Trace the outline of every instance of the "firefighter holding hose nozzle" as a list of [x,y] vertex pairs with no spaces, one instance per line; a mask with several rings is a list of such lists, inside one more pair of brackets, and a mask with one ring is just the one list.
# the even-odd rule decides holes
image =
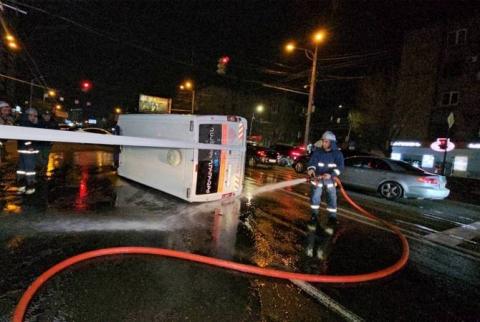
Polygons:
[[311,200],[311,219],[308,225],[309,229],[313,230],[316,228],[322,195],[324,189],[326,190],[327,200],[327,207],[328,217],[330,221],[336,222],[337,204],[336,187],[334,178],[340,175],[344,168],[344,158],[342,153],[336,145],[336,136],[330,131],[326,131],[321,138],[321,147],[313,151],[308,166],[307,171],[312,185]]

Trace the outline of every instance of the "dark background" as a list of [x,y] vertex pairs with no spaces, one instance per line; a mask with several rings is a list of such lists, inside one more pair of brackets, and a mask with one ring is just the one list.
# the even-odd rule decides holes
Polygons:
[[[324,104],[353,101],[356,78],[368,72],[369,68],[398,63],[402,37],[407,30],[443,20],[452,12],[458,14],[467,13],[479,6],[476,1],[348,1],[332,0],[310,1],[73,1],[19,1],[7,0],[8,4],[17,6],[27,11],[27,15],[7,13],[24,48],[17,56],[17,77],[27,80],[43,78],[46,84],[59,90],[67,99],[67,103],[80,96],[92,101],[95,108],[108,114],[114,106],[120,105],[131,111],[135,110],[140,93],[169,97],[174,96],[178,84],[187,77],[195,80],[197,87],[212,84],[244,86],[256,91],[262,82],[303,90],[308,81],[309,62],[301,52],[288,56],[281,50],[286,41],[293,39],[306,46],[313,31],[320,27],[328,30],[328,38],[320,49],[319,94],[316,98]],[[217,59],[226,54],[231,58],[226,76],[216,74]],[[92,81],[93,89],[86,95],[79,92],[79,84],[84,78]],[[28,98],[29,85],[18,85],[17,100],[21,102]],[[306,96],[293,94],[292,98],[306,102]],[[372,54],[361,59],[348,57],[356,54]],[[42,97],[41,89],[35,92],[35,97]],[[347,57],[339,61],[330,57]],[[288,78],[299,73],[301,77]]]

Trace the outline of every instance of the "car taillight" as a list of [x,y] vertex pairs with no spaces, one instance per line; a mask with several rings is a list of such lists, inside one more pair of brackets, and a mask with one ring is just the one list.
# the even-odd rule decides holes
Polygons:
[[418,177],[417,180],[419,182],[429,184],[438,184],[438,180],[436,178],[428,177]]
[[298,157],[296,156],[300,156],[300,153],[295,151],[292,151],[291,154],[291,156]]
[[257,151],[257,155],[261,157],[265,157],[266,156],[266,152],[264,151]]

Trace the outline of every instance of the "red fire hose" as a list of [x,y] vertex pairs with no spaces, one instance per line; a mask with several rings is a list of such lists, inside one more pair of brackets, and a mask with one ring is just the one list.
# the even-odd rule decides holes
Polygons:
[[340,180],[336,179],[338,185],[343,196],[354,208],[367,217],[378,221],[393,231],[400,239],[402,246],[402,254],[398,261],[388,267],[375,272],[356,275],[319,275],[288,272],[237,263],[225,260],[179,251],[161,248],[143,247],[119,247],[100,249],[83,253],[66,259],[50,268],[39,276],[28,288],[22,296],[14,311],[13,322],[22,322],[30,302],[33,297],[46,281],[66,268],[86,260],[98,257],[122,254],[137,254],[154,255],[175,258],[196,262],[257,275],[282,279],[292,279],[320,283],[357,283],[371,281],[381,279],[396,273],[406,265],[409,255],[409,246],[406,239],[397,227],[378,218],[355,203],[347,194],[341,184]]

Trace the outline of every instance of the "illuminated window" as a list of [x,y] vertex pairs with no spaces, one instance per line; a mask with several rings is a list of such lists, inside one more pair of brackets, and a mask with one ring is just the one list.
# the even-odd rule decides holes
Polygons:
[[457,29],[459,30],[452,31],[448,33],[447,42],[449,47],[451,47],[465,44],[467,39],[467,29]]
[[459,101],[459,92],[455,91],[449,91],[451,92],[446,92],[442,94],[441,106],[445,106],[458,105]]
[[456,171],[467,171],[468,161],[468,157],[466,156],[455,156],[454,161],[453,169]]
[[401,160],[401,158],[402,154],[400,153],[392,152],[391,155],[391,159],[396,160]]
[[425,168],[433,168],[434,166],[434,160],[435,160],[433,155],[423,155],[422,160],[422,167]]

